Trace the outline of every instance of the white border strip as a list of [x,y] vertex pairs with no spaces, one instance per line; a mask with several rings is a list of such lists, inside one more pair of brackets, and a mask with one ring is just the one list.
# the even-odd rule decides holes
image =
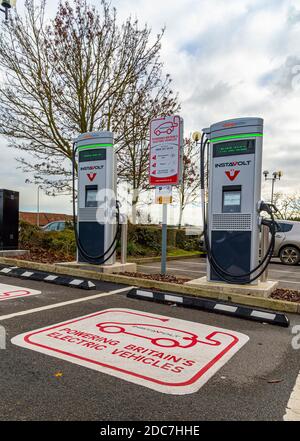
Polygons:
[[223,304],[216,304],[214,307],[215,310],[225,311],[232,312],[236,312],[238,308],[236,306],[232,306]]
[[136,293],[137,293],[137,295],[150,298],[153,298],[153,293],[151,292],[140,290],[138,289]]
[[98,294],[91,296],[75,299],[69,301],[52,304],[42,307],[32,309],[18,312],[6,315],[0,316],[0,321],[6,320],[9,319],[16,317],[34,313],[46,310],[62,307],[69,305],[78,303],[90,300],[94,300],[98,298],[109,296],[114,294],[118,294],[129,290],[135,287],[131,286],[128,286],[128,287],[115,290]]
[[174,296],[165,294],[164,296],[166,301],[169,301],[177,303],[183,303],[183,298],[181,297]]
[[250,315],[253,317],[263,318],[266,319],[271,320],[275,320],[276,316],[276,314],[274,314],[262,311],[253,310]]

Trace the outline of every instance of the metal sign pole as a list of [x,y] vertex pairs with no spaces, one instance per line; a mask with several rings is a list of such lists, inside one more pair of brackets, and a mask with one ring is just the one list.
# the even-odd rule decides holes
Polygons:
[[167,204],[163,204],[163,210],[162,229],[162,243],[161,250],[162,248],[161,257],[161,274],[164,275],[166,274],[166,270],[167,250]]
[[128,227],[127,222],[123,222],[121,226],[121,262],[122,264],[126,264],[127,262],[127,245]]

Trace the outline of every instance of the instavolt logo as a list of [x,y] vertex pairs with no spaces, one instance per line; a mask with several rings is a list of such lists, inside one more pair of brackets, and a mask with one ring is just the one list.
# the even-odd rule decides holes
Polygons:
[[217,163],[215,164],[215,168],[224,167],[244,166],[249,166],[251,162],[251,160],[246,160],[248,161],[237,161],[227,162]]

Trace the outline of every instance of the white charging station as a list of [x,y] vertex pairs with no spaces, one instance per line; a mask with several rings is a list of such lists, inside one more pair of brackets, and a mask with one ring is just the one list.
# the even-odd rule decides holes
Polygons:
[[[220,266],[227,271],[238,275],[247,274],[259,264],[259,233],[260,227],[259,202],[261,198],[261,184],[262,162],[263,118],[240,118],[221,122],[211,125],[209,130],[210,148],[210,159],[208,219],[208,231],[212,252]],[[214,269],[208,262],[207,280],[222,280]],[[240,281],[249,281],[251,275],[247,275]]]
[[75,140],[77,152],[78,182],[77,221],[77,230],[79,242],[77,256],[77,261],[111,265],[115,263],[116,257],[114,240],[116,242],[116,223],[115,208],[116,200],[115,196],[116,188],[116,178],[115,155],[113,137],[112,132],[90,132],[82,134]]

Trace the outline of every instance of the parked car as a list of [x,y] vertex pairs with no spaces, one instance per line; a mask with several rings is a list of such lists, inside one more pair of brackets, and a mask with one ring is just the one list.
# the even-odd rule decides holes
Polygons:
[[277,220],[279,230],[276,234],[274,252],[274,257],[279,257],[282,263],[286,265],[297,265],[300,261],[300,222],[283,220],[285,221]]
[[[276,233],[275,240],[275,244],[274,248],[273,257],[279,257],[281,262],[286,265],[295,265],[299,264],[300,260],[300,222],[295,221],[281,220],[276,220],[280,230]],[[205,242],[202,236],[200,243],[200,251],[206,252]]]
[[62,231],[66,229],[67,228],[73,228],[73,223],[69,221],[53,221],[55,222],[50,222],[50,223],[42,227],[41,227],[43,231]]

